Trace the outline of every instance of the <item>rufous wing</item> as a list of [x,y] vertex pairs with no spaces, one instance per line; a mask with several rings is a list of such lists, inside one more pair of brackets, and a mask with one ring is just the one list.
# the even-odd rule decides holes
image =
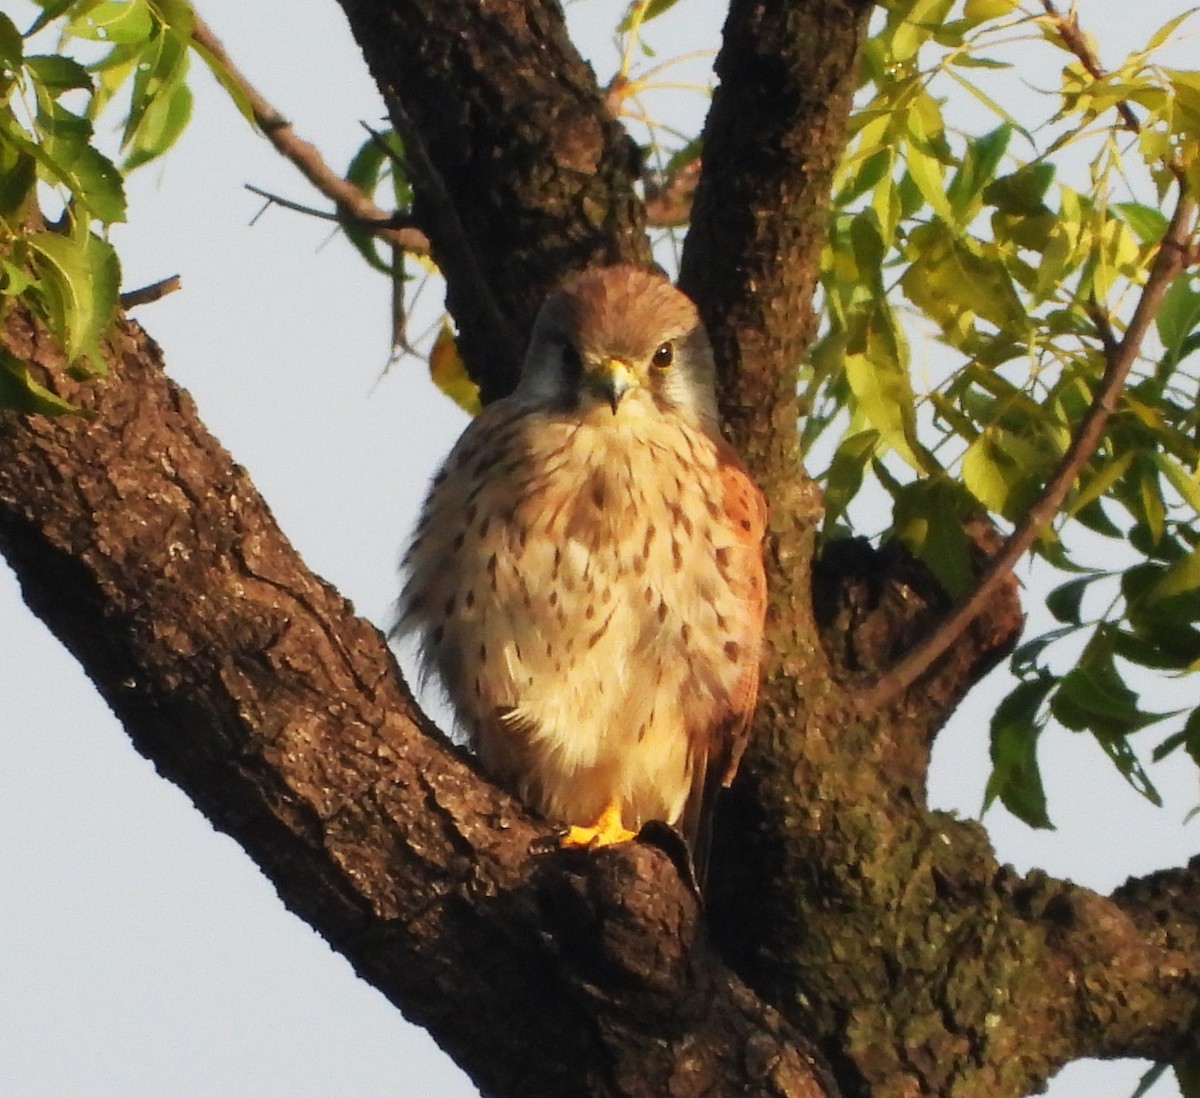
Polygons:
[[742,605],[744,615],[736,630],[739,671],[727,707],[709,727],[692,730],[692,785],[681,824],[692,853],[698,881],[703,887],[710,843],[713,805],[720,789],[732,782],[746,745],[757,698],[766,600],[766,586],[762,544],[767,520],[766,502],[731,447],[720,439],[717,483],[726,537],[733,537],[726,574]]

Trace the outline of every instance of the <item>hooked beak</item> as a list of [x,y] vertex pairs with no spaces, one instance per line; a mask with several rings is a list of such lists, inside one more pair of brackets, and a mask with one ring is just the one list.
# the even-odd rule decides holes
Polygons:
[[637,377],[628,363],[615,357],[607,357],[594,369],[589,371],[587,379],[590,388],[597,395],[605,399],[615,415],[622,397],[630,390],[638,385]]

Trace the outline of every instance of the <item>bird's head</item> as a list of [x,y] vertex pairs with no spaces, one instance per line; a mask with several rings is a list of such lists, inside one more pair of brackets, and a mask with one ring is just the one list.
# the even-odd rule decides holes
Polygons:
[[584,414],[603,407],[615,415],[631,405],[690,418],[712,428],[716,424],[715,373],[709,341],[694,304],[661,274],[643,267],[625,265],[590,269],[573,276],[548,296],[536,319],[517,392],[518,398]]

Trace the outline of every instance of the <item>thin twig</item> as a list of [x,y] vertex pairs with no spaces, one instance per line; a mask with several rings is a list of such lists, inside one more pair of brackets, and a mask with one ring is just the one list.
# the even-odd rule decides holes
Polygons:
[[1026,516],[990,560],[972,590],[916,649],[874,680],[859,697],[859,712],[872,712],[902,694],[962,635],[1044,528],[1056,517],[1078,474],[1094,452],[1168,286],[1195,253],[1191,243],[1196,205],[1183,189],[1123,338],[1106,355],[1106,369],[1090,406],[1059,465]]
[[120,307],[125,311],[141,305],[155,302],[181,288],[181,275],[174,275],[143,287],[120,294],[119,301]]
[[393,215],[379,208],[363,190],[345,179],[330,167],[313,144],[299,137],[291,124],[257,90],[231,60],[220,41],[200,16],[196,14],[192,38],[220,62],[244,94],[257,123],[276,150],[297,167],[309,182],[358,225],[379,227],[372,230],[377,237],[410,253],[426,255],[430,251],[428,238],[416,228],[409,226],[394,227]]
[[1086,312],[1095,327],[1100,338],[1106,359],[1116,352],[1119,344],[1109,316],[1093,295],[1084,306]]
[[[1095,80],[1104,80],[1108,75],[1079,26],[1075,12],[1062,13],[1051,0],[1042,0],[1042,6],[1063,42]],[[1135,133],[1140,131],[1141,124],[1128,101],[1122,100],[1114,104],[1126,128]]]
[[349,223],[377,233],[382,230],[413,227],[411,216],[398,211],[381,219],[361,220],[356,217],[349,217],[344,213],[334,213],[291,200],[251,184],[243,184],[245,189],[262,198],[269,204],[275,205],[319,219],[344,224]]

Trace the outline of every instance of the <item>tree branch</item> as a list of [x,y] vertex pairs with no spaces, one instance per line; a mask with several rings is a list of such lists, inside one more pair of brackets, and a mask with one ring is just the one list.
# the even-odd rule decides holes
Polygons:
[[695,191],[701,170],[701,158],[697,156],[679,164],[667,175],[649,174],[643,179],[647,222],[652,227],[666,227],[683,225],[691,219]]
[[[1108,75],[1092,48],[1087,37],[1079,26],[1077,14],[1073,9],[1067,14],[1062,13],[1052,0],[1042,0],[1042,5],[1049,21],[1068,49],[1074,53],[1089,74],[1098,82]],[[1125,128],[1136,134],[1142,126],[1128,101],[1121,100],[1115,106]]]
[[858,698],[859,712],[868,713],[877,710],[907,690],[955,642],[986,605],[1039,534],[1056,517],[1079,472],[1095,451],[1167,288],[1188,261],[1195,213],[1195,202],[1182,190],[1123,339],[1106,353],[1106,368],[1086,416],[1078,423],[1067,451],[1027,514],[988,563],[976,583],[948,615],[910,654],[867,686]]
[[[549,288],[571,270],[599,262],[652,261],[642,208],[634,189],[640,174],[639,151],[608,110],[593,73],[568,38],[561,6],[541,0],[339,0],[398,127],[418,134],[431,171],[415,181],[417,219],[430,237],[433,257],[447,280],[447,305],[457,324],[459,349],[486,402],[512,390],[534,315]],[[472,267],[480,273],[505,320],[498,328],[494,311],[477,298]],[[448,205],[455,218],[442,216]]]
[[1091,1056],[1142,1056],[1150,1060],[1175,1061],[1181,1050],[1181,1034],[1190,1034],[1194,1046],[1195,1034],[1200,1032],[1200,855],[1189,861],[1187,868],[1167,869],[1127,881],[1112,896],[1111,902],[1129,923],[1127,933],[1135,962],[1117,979],[1103,953],[1087,962],[1088,983],[1104,993],[1104,1000],[1091,1014],[1113,1020]]
[[428,1028],[488,1093],[499,1095],[713,1095],[747,1093],[818,1098],[827,1092],[799,1034],[722,967],[700,939],[697,901],[665,853],[641,842],[606,852],[557,851],[549,827],[487,781],[417,713],[381,635],[301,563],[248,479],[200,424],[190,398],[161,375],[157,347],[132,323],[120,328],[108,378],[99,383],[74,383],[62,372],[61,354],[25,311],[10,306],[1,334],[6,348],[92,415],[52,419],[0,412],[0,546],[17,575],[27,603],[75,654],[142,752],[263,867],[287,905],[316,928],[409,1017]]
[[1189,1037],[1200,1030],[1200,858],[1196,856],[1187,866],[1165,870],[1126,882],[1108,899],[1070,888],[1068,907],[1058,913],[1062,925],[1058,943],[1071,963],[1072,981],[1080,1012],[1079,1032],[1084,1036],[1078,1055],[1107,1057],[1130,1056],[1170,1062],[1178,1056]]
[[174,275],[145,286],[129,291],[122,292],[119,299],[120,307],[124,310],[129,310],[138,306],[155,302],[168,295],[179,290],[182,284],[180,275]]
[[297,168],[308,181],[359,226],[370,226],[378,238],[404,251],[423,255],[429,253],[429,242],[424,233],[411,226],[395,226],[393,215],[379,208],[370,196],[329,167],[316,147],[298,136],[290,122],[266,100],[229,57],[223,44],[199,14],[194,14],[193,40],[221,63],[250,106],[255,121],[274,148]]
[[720,79],[703,134],[703,168],[693,204],[693,225],[684,246],[680,283],[698,305],[712,331],[719,370],[721,403],[732,437],[771,498],[776,485],[794,485],[798,463],[796,381],[803,353],[815,332],[813,297],[826,226],[832,177],[845,142],[845,125],[854,88],[859,47],[873,6],[865,0],[826,0],[803,4],[764,4],[748,0],[733,0],[715,68]]

